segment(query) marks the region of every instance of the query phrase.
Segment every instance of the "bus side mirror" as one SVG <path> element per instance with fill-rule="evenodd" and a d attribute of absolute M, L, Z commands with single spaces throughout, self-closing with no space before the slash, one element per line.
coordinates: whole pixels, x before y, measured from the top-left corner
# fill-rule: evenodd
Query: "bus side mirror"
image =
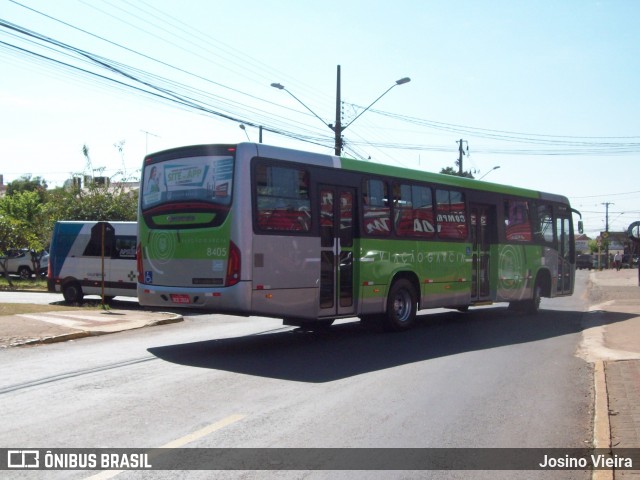
<path fill-rule="evenodd" d="M 584 229 L 583 222 L 584 221 L 580 220 L 578 222 L 578 231 L 581 235 L 582 234 L 584 233 Z"/>
<path fill-rule="evenodd" d="M 636 242 L 640 241 L 640 221 L 636 221 L 629 225 L 627 233 L 629 238 Z"/>

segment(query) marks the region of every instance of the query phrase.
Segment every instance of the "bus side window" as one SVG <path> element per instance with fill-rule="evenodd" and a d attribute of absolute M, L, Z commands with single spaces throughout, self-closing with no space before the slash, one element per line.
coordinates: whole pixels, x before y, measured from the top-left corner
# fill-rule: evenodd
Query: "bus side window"
<path fill-rule="evenodd" d="M 537 216 L 535 224 L 535 231 L 534 233 L 536 240 L 544 243 L 553 244 L 554 240 L 552 206 L 545 204 L 538 205 L 536 210 Z"/>
<path fill-rule="evenodd" d="M 505 200 L 504 209 L 505 207 L 505 229 L 507 241 L 530 242 L 532 239 L 532 234 L 531 221 L 528 202 L 520 200 Z"/>
<path fill-rule="evenodd" d="M 311 210 L 309 190 L 309 175 L 307 171 L 297 168 L 272 166 L 260 164 L 256 169 L 256 176 L 254 188 L 257 208 L 257 224 L 259 229 L 268 231 L 307 232 L 311 229 Z"/>
<path fill-rule="evenodd" d="M 436 189 L 437 215 L 437 230 L 440 238 L 455 239 L 466 239 L 468 235 L 468 230 L 466 220 L 466 207 L 463 193 L 455 190 L 444 190 Z"/>
<path fill-rule="evenodd" d="M 432 238 L 435 233 L 432 196 L 431 189 L 425 186 L 417 185 L 401 184 L 395 183 L 393 187 L 394 195 L 394 221 L 396 233 L 401 236 L 417 236 L 423 238 Z"/>
<path fill-rule="evenodd" d="M 114 247 L 112 258 L 117 259 L 136 259 L 136 236 L 116 236 L 115 241 L 115 249 Z"/>
<path fill-rule="evenodd" d="M 83 253 L 83 256 L 100 256 L 111 257 L 115 241 L 115 231 L 113 226 L 107 222 L 98 222 L 91 227 L 90 233 L 87 244 Z"/>
<path fill-rule="evenodd" d="M 391 231 L 391 220 L 389 200 L 388 187 L 386 183 L 380 180 L 374 179 L 368 179 L 363 182 L 363 216 L 364 232 L 369 235 L 390 235 Z"/>

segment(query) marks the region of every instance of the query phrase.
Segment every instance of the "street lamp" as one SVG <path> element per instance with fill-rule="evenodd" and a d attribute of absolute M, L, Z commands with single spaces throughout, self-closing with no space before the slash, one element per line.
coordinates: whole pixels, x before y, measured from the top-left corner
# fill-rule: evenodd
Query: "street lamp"
<path fill-rule="evenodd" d="M 239 128 L 243 130 L 244 131 L 248 141 L 251 142 L 250 138 L 249 137 L 248 133 L 244 124 L 239 124 Z"/>
<path fill-rule="evenodd" d="M 284 90 L 316 117 L 332 130 L 335 135 L 335 155 L 340 156 L 342 149 L 342 132 L 347 128 L 364 113 L 368 110 L 394 87 L 405 84 L 411 81 L 409 77 L 404 77 L 398 80 L 385 91 L 368 106 L 364 109 L 350 122 L 344 126 L 341 125 L 340 109 L 341 102 L 340 87 L 340 66 L 338 64 L 337 69 L 336 111 L 336 119 L 335 124 L 331 124 L 327 123 L 305 104 L 292 93 L 279 83 L 272 83 L 271 86 L 280 90 Z"/>
<path fill-rule="evenodd" d="M 239 124 L 239 128 L 243 130 L 249 142 L 251 142 L 251 140 L 246 129 L 246 127 L 243 123 Z M 259 125 L 261 126 L 258 126 L 259 132 L 259 143 L 263 143 L 262 141 L 263 133 L 262 135 L 263 130 L 263 126 Z M 252 125 L 251 123 L 251 126 L 255 126 L 257 125 Z"/>
<path fill-rule="evenodd" d="M 499 166 L 494 166 L 493 168 L 486 173 L 481 177 L 478 179 L 481 180 L 485 177 L 490 173 L 495 170 L 499 169 L 501 167 Z"/>

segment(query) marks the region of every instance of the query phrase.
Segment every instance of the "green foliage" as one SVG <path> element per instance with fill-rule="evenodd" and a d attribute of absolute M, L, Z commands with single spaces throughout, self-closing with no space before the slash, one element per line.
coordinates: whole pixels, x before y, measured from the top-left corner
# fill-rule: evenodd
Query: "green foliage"
<path fill-rule="evenodd" d="M 12 196 L 6 195 L 0 202 L 0 214 L 6 216 L 32 224 L 37 221 L 42 212 L 42 201 L 39 192 L 35 191 L 22 191 L 14 192 Z"/>
<path fill-rule="evenodd" d="M 608 249 L 609 245 L 609 239 L 603 239 L 601 245 L 601 247 L 598 247 L 596 238 L 588 241 L 588 246 L 590 253 L 598 253 L 599 248 L 601 252 L 604 252 Z"/>
<path fill-rule="evenodd" d="M 12 196 L 19 193 L 28 192 L 36 192 L 40 198 L 41 201 L 44 201 L 44 197 L 46 193 L 47 185 L 46 181 L 42 178 L 38 176 L 32 178 L 29 174 L 11 182 L 7 185 L 6 196 Z"/>
<path fill-rule="evenodd" d="M 111 187 L 92 184 L 83 190 L 76 187 L 69 189 L 57 188 L 49 192 L 49 200 L 45 207 L 48 217 L 52 220 L 52 224 L 59 220 L 108 221 L 135 221 L 137 217 L 137 202 L 138 196 L 137 191 L 125 191 L 124 187 Z"/>
<path fill-rule="evenodd" d="M 28 223 L 4 214 L 0 214 L 0 251 L 2 255 L 10 249 L 25 248 L 34 248 L 40 245 L 39 241 L 32 227 Z M 6 257 L 0 261 L 0 269 L 11 286 L 13 282 L 7 273 L 7 266 Z M 4 197 L 0 203 L 4 203 Z"/>
<path fill-rule="evenodd" d="M 43 213 L 43 205 L 40 199 L 38 192 L 32 191 L 15 192 L 12 196 L 6 196 L 0 199 L 0 221 L 3 231 L 0 235 L 0 250 L 5 251 L 9 248 L 22 248 L 27 247 L 37 250 L 42 248 L 41 242 L 42 238 L 37 233 L 42 224 L 44 218 Z"/>
<path fill-rule="evenodd" d="M 441 168 L 440 174 L 444 174 L 469 178 L 473 179 L 474 177 L 471 171 L 463 171 L 461 174 L 458 169 L 454 169 L 453 167 L 447 167 L 442 169 Z"/>

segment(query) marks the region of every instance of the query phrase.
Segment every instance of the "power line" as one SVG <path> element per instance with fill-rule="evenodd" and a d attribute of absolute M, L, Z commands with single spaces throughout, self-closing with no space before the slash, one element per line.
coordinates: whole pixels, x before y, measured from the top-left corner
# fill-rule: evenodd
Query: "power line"
<path fill-rule="evenodd" d="M 268 112 L 219 95 L 215 95 L 198 88 L 180 83 L 71 46 L 28 30 L 18 27 L 20 33 L 69 51 L 116 75 L 126 78 L 126 82 L 82 68 L 31 51 L 27 54 L 37 55 L 62 67 L 75 69 L 79 73 L 89 74 L 122 88 L 131 88 L 183 109 L 195 110 L 254 127 L 263 126 L 266 130 L 325 147 L 331 146 L 329 137 L 321 133 L 316 126 L 303 125 L 299 122 L 292 123 L 291 119 L 274 113 L 273 108 Z M 477 153 L 509 155 L 565 156 L 584 155 L 621 155 L 636 154 L 640 152 L 640 142 L 620 141 L 640 139 L 636 136 L 624 137 L 577 137 L 558 135 L 547 135 L 480 128 L 440 122 L 371 109 L 372 113 L 382 115 L 404 123 L 411 123 L 426 128 L 514 143 L 534 144 L 536 148 L 504 148 L 473 146 Z M 45 17 L 100 40 L 180 73 L 258 102 L 302 115 L 307 114 L 244 92 L 155 58 L 82 29 L 22 4 L 14 0 L 9 0 L 13 3 Z M 349 140 L 351 150 L 364 146 L 377 149 L 451 152 L 452 148 L 446 145 L 407 144 L 361 140 Z M 129 5 L 160 21 L 162 17 L 125 1 Z M 167 23 L 184 34 L 185 29 L 172 22 Z M 127 24 L 126 21 L 103 10 L 97 10 Z M 4 44 L 24 53 L 28 50 L 3 42 Z M 140 17 L 119 7 L 114 7 L 142 21 Z M 179 39 L 193 43 L 190 39 L 175 35 Z M 156 12 L 165 14 L 143 2 Z M 555 147 L 544 149 L 539 146 Z M 2 26 L 13 25 L 7 22 Z M 93 8 L 97 7 L 84 3 Z"/>

